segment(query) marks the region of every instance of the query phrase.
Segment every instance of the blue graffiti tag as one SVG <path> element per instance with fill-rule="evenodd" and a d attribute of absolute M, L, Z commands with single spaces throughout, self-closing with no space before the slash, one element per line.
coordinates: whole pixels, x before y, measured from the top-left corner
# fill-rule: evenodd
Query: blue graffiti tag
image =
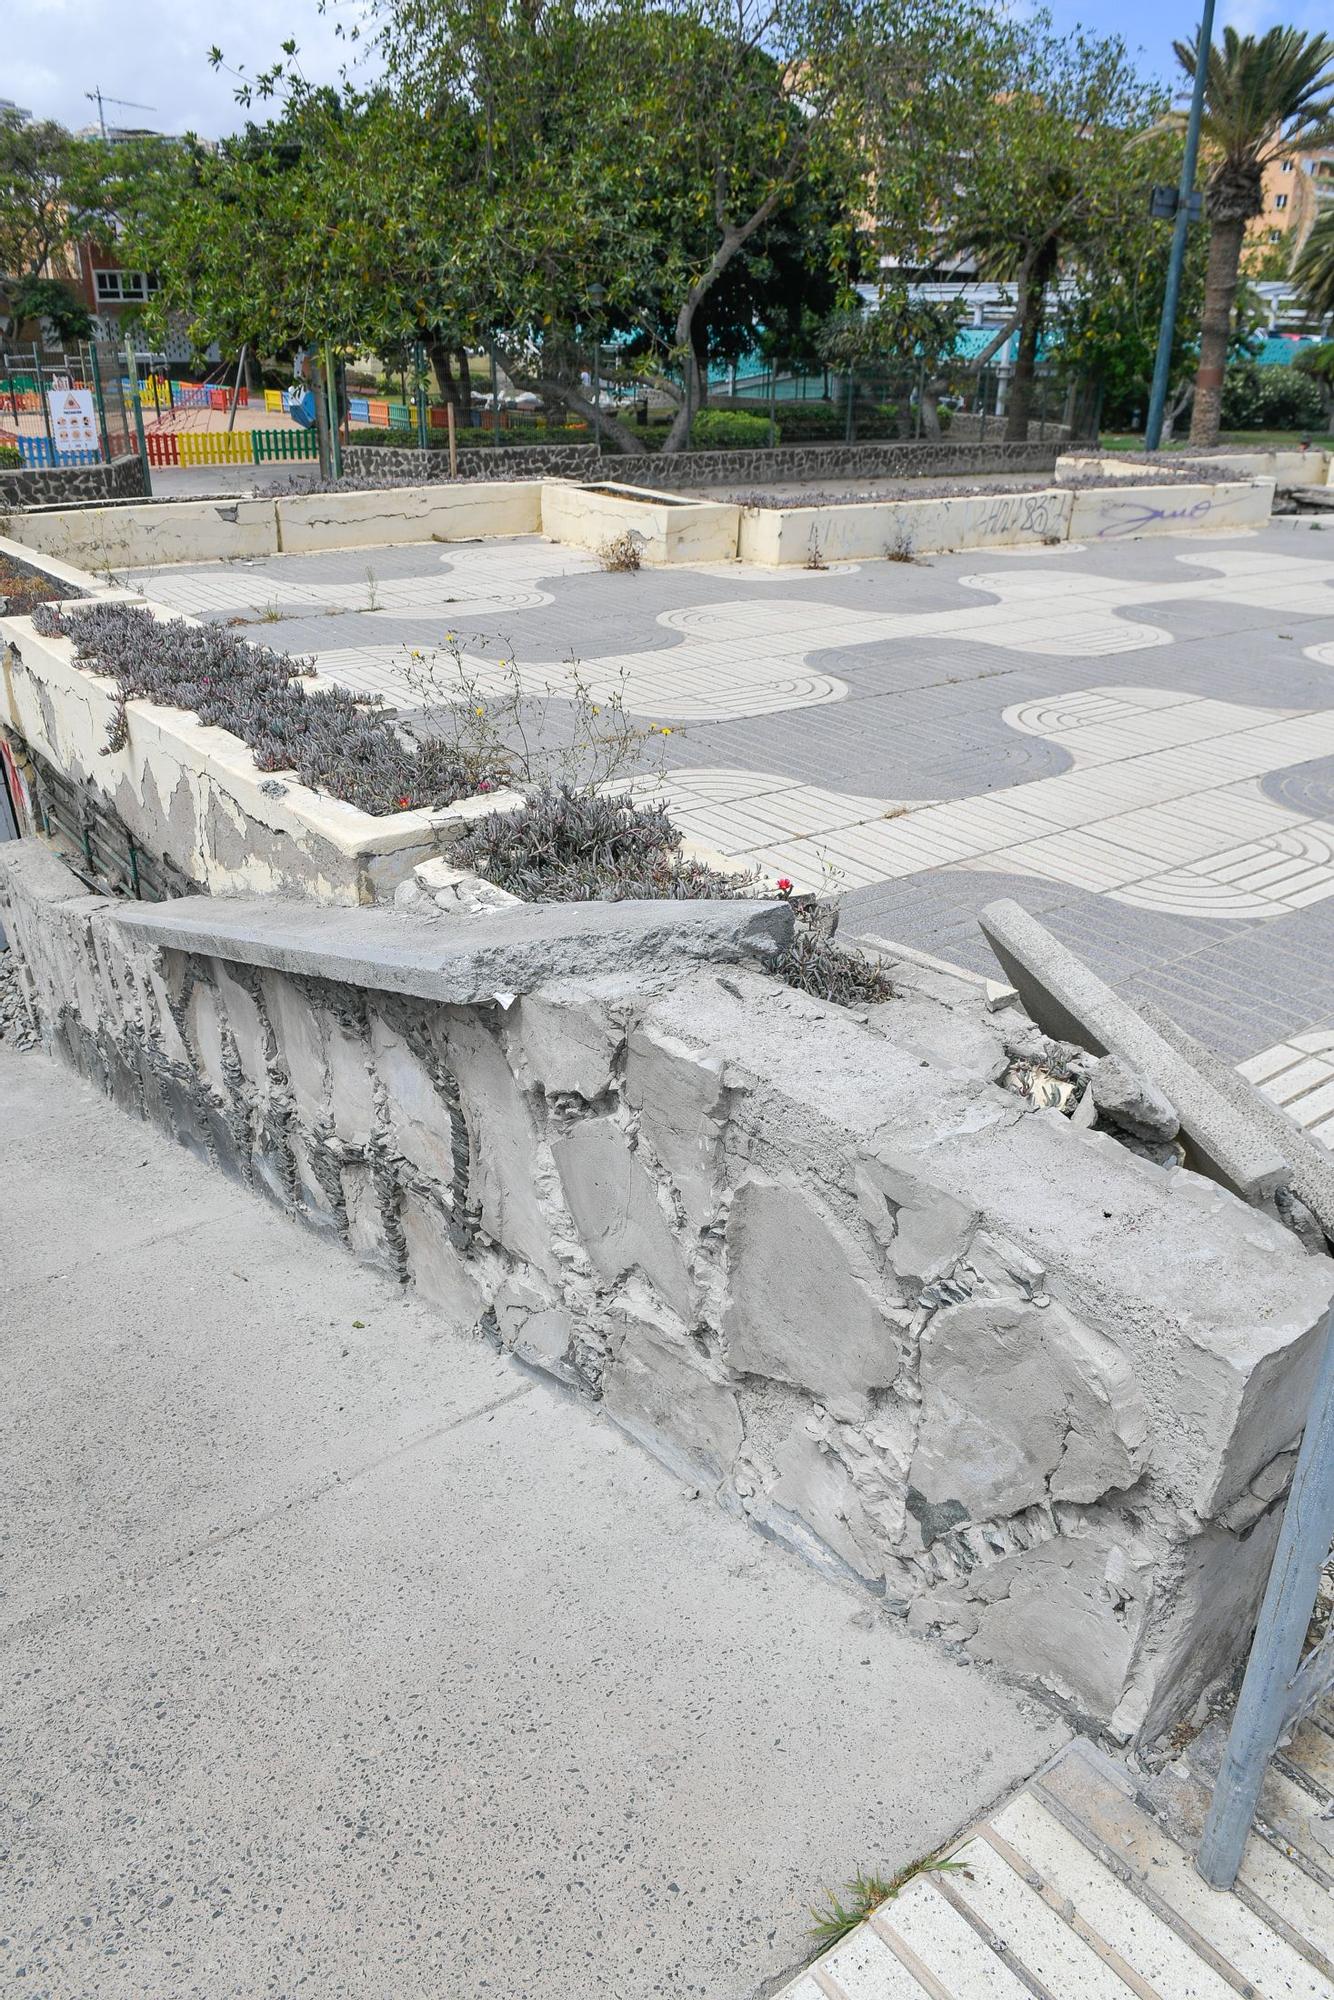
<path fill-rule="evenodd" d="M 1205 495 L 1189 505 L 1176 508 L 1154 506 L 1146 502 L 1128 500 L 1113 504 L 1113 511 L 1119 516 L 1097 531 L 1097 539 L 1111 538 L 1131 533 L 1152 523 L 1174 521 L 1197 522 L 1207 517 L 1213 511 L 1214 501 Z"/>

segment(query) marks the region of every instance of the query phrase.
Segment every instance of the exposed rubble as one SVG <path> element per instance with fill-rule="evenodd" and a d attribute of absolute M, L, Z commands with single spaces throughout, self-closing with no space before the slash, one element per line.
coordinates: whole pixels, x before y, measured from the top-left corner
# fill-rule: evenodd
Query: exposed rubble
<path fill-rule="evenodd" d="M 263 925 L 242 904 L 193 899 L 147 909 L 95 898 L 31 841 L 0 853 L 0 909 L 34 988 L 45 1038 L 123 1104 L 435 1303 L 441 1315 L 585 1396 L 699 1489 L 837 1576 L 856 1579 L 912 1625 L 1041 1684 L 1121 1736 L 1157 1737 L 1231 1669 L 1260 1593 L 1334 1277 L 1279 1221 L 1179 1163 L 1155 1165 L 1109 1131 L 1031 1104 L 1001 1082 L 1016 1057 L 1053 1064 L 1088 1103 L 1095 1058 L 990 1005 L 984 986 L 905 959 L 890 964 L 896 998 L 853 1014 L 790 989 L 772 975 L 774 905 L 752 919 L 723 903 L 712 935 L 698 905 L 531 906 L 421 921 L 401 911 L 267 903 Z M 423 892 L 450 898 L 467 887 L 441 873 Z M 561 924 L 576 928 L 577 961 L 558 941 Z"/>

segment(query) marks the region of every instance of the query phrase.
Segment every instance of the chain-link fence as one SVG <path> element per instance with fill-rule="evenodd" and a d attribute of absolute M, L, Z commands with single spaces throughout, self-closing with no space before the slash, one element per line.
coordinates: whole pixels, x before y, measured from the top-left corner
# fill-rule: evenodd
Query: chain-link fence
<path fill-rule="evenodd" d="M 688 401 L 689 441 L 703 448 L 749 445 L 952 439 L 964 442 L 1001 440 L 1006 434 L 1012 408 L 1013 369 L 1003 362 L 978 371 L 961 360 L 930 371 L 920 358 L 836 370 L 805 358 L 757 359 L 708 367 L 706 384 L 683 380 L 681 371 L 651 365 L 622 343 L 565 343 L 541 356 L 541 376 L 506 372 L 485 357 L 473 357 L 466 371 L 456 365 L 446 386 L 434 378 L 422 357 L 407 356 L 374 386 L 378 393 L 349 388 L 346 423 L 348 441 L 445 446 L 451 401 L 457 444 L 467 447 L 594 441 L 599 429 L 593 410 L 646 450 L 659 449 Z M 1079 399 L 1051 367 L 1041 367 L 1028 388 L 1028 436 L 1040 440 L 1068 437 Z"/>
<path fill-rule="evenodd" d="M 120 351 L 104 343 L 79 343 L 59 352 L 32 348 L 0 351 L 0 443 L 25 466 L 66 467 L 104 463 L 139 450 L 133 414 L 122 384 Z"/>

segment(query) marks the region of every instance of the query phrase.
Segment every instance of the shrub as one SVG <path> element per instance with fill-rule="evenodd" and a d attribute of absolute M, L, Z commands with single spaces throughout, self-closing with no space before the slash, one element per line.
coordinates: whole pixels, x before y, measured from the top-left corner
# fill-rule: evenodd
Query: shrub
<path fill-rule="evenodd" d="M 638 805 L 628 796 L 581 793 L 565 783 L 537 787 L 520 811 L 486 814 L 450 851 L 461 863 L 511 893 L 526 899 L 562 902 L 635 898 L 698 899 L 735 896 L 754 884 L 754 877 L 730 876 L 682 856 L 682 837 L 661 805 Z"/>
<path fill-rule="evenodd" d="M 13 469 L 21 467 L 22 463 L 21 454 L 17 446 L 6 444 L 0 444 L 0 469 Z"/>
<path fill-rule="evenodd" d="M 485 815 L 451 849 L 451 856 L 505 890 L 527 900 L 568 901 L 647 899 L 765 898 L 755 875 L 730 875 L 682 855 L 682 837 L 662 805 L 639 805 L 627 794 L 579 792 L 567 784 L 545 784 L 530 793 L 522 809 Z M 836 944 L 827 912 L 797 908 L 794 939 L 775 962 L 774 972 L 796 990 L 833 1004 L 855 1006 L 882 1004 L 895 996 L 891 980 L 878 962 Z"/>
<path fill-rule="evenodd" d="M 1243 361 L 1228 367 L 1223 390 L 1221 416 L 1222 427 L 1227 430 L 1304 430 L 1320 428 L 1324 417 L 1323 401 L 1318 385 L 1310 374 L 1285 366 L 1262 367 L 1253 361 Z"/>
<path fill-rule="evenodd" d="M 128 735 L 127 701 L 137 696 L 196 714 L 201 722 L 227 730 L 248 745 L 261 771 L 292 771 L 299 782 L 378 816 L 416 807 L 438 807 L 489 788 L 495 776 L 469 764 L 449 741 L 434 739 L 407 743 L 374 704 L 333 686 L 306 690 L 300 683 L 314 672 L 312 663 L 248 643 L 221 626 L 157 620 L 147 608 L 115 603 L 65 610 L 40 605 L 33 615 L 35 628 L 47 636 L 68 636 L 81 663 L 116 682 L 116 705 L 105 750 L 122 748 Z"/>
<path fill-rule="evenodd" d="M 692 449 L 708 451 L 721 450 L 761 449 L 778 442 L 782 432 L 771 425 L 768 417 L 737 410 L 705 409 L 692 420 L 690 442 Z"/>
<path fill-rule="evenodd" d="M 607 571 L 636 572 L 642 567 L 643 536 L 632 529 L 606 540 L 597 548 L 596 555 L 602 568 Z"/>

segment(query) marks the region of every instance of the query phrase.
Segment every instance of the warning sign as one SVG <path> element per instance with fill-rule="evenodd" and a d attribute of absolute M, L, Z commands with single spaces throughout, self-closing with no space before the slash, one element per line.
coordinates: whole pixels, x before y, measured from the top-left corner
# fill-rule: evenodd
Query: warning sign
<path fill-rule="evenodd" d="M 53 438 L 58 452 L 100 450 L 92 390 L 66 388 L 49 390 L 47 399 Z"/>

